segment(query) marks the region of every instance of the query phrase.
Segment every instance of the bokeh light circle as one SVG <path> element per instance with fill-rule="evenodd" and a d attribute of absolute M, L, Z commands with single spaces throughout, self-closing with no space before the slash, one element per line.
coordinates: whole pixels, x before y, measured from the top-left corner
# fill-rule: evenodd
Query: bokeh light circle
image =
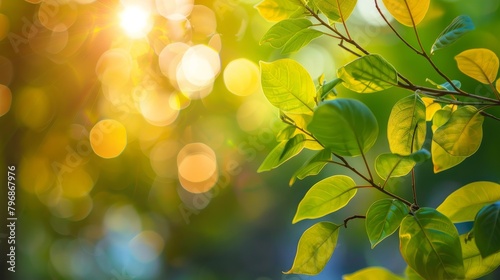
<path fill-rule="evenodd" d="M 9 18 L 5 15 L 1 13 L 0 14 L 0 41 L 1 41 L 6 38 L 9 32 L 10 28 L 10 23 Z"/>
<path fill-rule="evenodd" d="M 258 91 L 260 87 L 259 69 L 257 65 L 251 61 L 247 59 L 243 58 L 239 58 L 232 61 L 225 67 L 223 75 L 225 85 L 228 90 L 232 93 L 236 95 L 243 96 L 247 96 L 252 94 Z"/>
<path fill-rule="evenodd" d="M 190 14 L 193 9 L 194 5 L 194 0 L 156 0 L 156 6 L 158 13 L 162 16 L 166 18 L 173 18 L 181 16 L 182 17 L 186 17 Z"/>
<path fill-rule="evenodd" d="M 163 238 L 159 234 L 154 231 L 148 231 L 144 231 L 135 236 L 128 244 L 131 250 L 134 257 L 139 261 L 145 263 L 150 262 L 156 259 L 160 255 L 163 250 L 165 243 Z"/>
<path fill-rule="evenodd" d="M 173 109 L 170 105 L 170 94 L 165 92 L 151 91 L 147 93 L 146 97 L 141 100 L 140 105 L 141 112 L 145 119 L 151 124 L 157 126 L 165 126 L 170 124 L 174 122 L 179 114 L 179 110 Z"/>
<path fill-rule="evenodd" d="M 209 191 L 214 186 L 218 179 L 218 172 L 216 156 L 214 151 L 210 147 L 203 143 L 192 143 L 184 146 L 178 154 L 177 157 L 177 164 L 179 181 L 184 189 L 192 193 L 203 193 Z"/>
<path fill-rule="evenodd" d="M 125 148 L 127 144 L 127 133 L 125 127 L 119 122 L 115 120 L 111 119 L 107 119 L 99 122 L 91 129 L 90 134 L 90 140 L 91 146 L 94 152 L 99 156 L 106 159 L 110 158 L 114 158 L 118 156 L 122 153 Z"/>

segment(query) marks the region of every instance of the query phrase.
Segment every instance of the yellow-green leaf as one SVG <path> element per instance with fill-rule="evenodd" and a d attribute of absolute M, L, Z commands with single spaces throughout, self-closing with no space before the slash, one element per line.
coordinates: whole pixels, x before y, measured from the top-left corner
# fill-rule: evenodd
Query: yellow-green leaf
<path fill-rule="evenodd" d="M 404 156 L 397 154 L 382 154 L 377 157 L 375 163 L 375 168 L 378 175 L 384 180 L 391 177 L 399 177 L 407 175 L 415 166 L 417 164 L 425 161 L 429 159 L 431 155 L 427 150 L 423 149 L 406 156 Z"/>
<path fill-rule="evenodd" d="M 497 253 L 485 258 L 482 257 L 474 241 L 475 240 L 467 240 L 467 233 L 460 236 L 465 273 L 465 279 L 476 279 L 486 275 L 490 273 L 496 269 L 500 264 L 500 253 Z"/>
<path fill-rule="evenodd" d="M 298 208 L 292 223 L 296 223 L 302 220 L 318 218 L 334 212 L 344 207 L 355 195 L 357 191 L 356 185 L 352 178 L 344 175 L 336 175 L 320 181 L 311 187 L 299 204 Z"/>
<path fill-rule="evenodd" d="M 284 0 L 264 0 L 255 5 L 255 7 L 263 18 L 269 21 L 274 22 L 283 20 L 288 18 L 296 13 L 301 9 L 305 9 L 296 1 Z"/>
<path fill-rule="evenodd" d="M 311 113 L 316 104 L 314 100 L 316 93 L 314 84 L 307 70 L 297 62 L 291 59 L 282 59 L 269 63 L 260 61 L 261 73 L 261 80 L 263 92 L 271 104 L 283 111 L 287 113 L 298 114 Z"/>
<path fill-rule="evenodd" d="M 483 135 L 482 126 L 484 119 L 477 108 L 468 105 L 459 108 L 451 114 L 450 120 L 436 130 L 433 136 L 433 140 L 437 144 L 452 156 L 470 156 L 476 152 L 481 144 Z"/>
<path fill-rule="evenodd" d="M 496 88 L 497 92 L 499 92 L 500 94 L 500 80 L 499 78 L 496 82 Z"/>
<path fill-rule="evenodd" d="M 380 267 L 369 267 L 360 270 L 351 274 L 345 275 L 343 275 L 343 280 L 397 280 L 401 280 L 405 279 L 401 277 L 396 275 L 384 268 Z"/>
<path fill-rule="evenodd" d="M 462 254 L 458 232 L 454 225 L 446 216 L 431 208 L 421 208 L 412 214 L 405 217 L 400 226 L 399 234 L 400 240 L 400 250 L 401 254 L 409 266 L 425 279 L 439 280 L 450 279 L 463 279 L 464 273 Z"/>
<path fill-rule="evenodd" d="M 316 175 L 322 170 L 329 160 L 331 160 L 332 155 L 330 149 L 325 149 L 318 152 L 312 157 L 303 164 L 293 175 L 289 183 L 290 187 L 294 183 L 296 178 L 301 180 L 308 176 Z"/>
<path fill-rule="evenodd" d="M 431 148 L 432 161 L 433 163 L 435 173 L 438 173 L 453 167 L 459 164 L 467 158 L 463 156 L 452 156 L 434 141 L 432 141 Z M 440 127 L 446 123 L 450 118 L 454 108 L 448 104 L 434 114 L 432 128 L 433 133 Z"/>
<path fill-rule="evenodd" d="M 455 57 L 458 67 L 461 72 L 474 79 L 482 83 L 487 84 L 492 84 L 497 77 L 499 65 L 499 60 L 496 54 L 490 50 L 482 48 L 476 49 L 471 49 L 464 51 L 456 56 Z"/>
<path fill-rule="evenodd" d="M 474 220 L 476 215 L 481 208 L 496 201 L 500 200 L 500 185 L 494 182 L 480 181 L 468 184 L 460 188 L 449 195 L 437 209 L 440 212 L 448 217 L 452 222 L 457 223 L 470 221 Z"/>
<path fill-rule="evenodd" d="M 411 267 L 407 266 L 405 270 L 405 273 L 406 279 L 411 280 L 425 280 L 416 272 Z"/>
<path fill-rule="evenodd" d="M 279 166 L 291 158 L 297 155 L 304 147 L 306 138 L 304 134 L 299 134 L 286 141 L 280 143 L 270 152 L 261 165 L 256 172 L 262 172 L 271 170 Z"/>
<path fill-rule="evenodd" d="M 338 78 L 342 79 L 344 86 L 353 91 L 360 93 L 369 93 L 376 92 L 393 87 L 393 86 L 397 85 L 398 81 L 397 73 L 394 67 L 381 56 L 376 54 L 371 54 L 359 58 L 338 69 L 337 74 Z"/>
<path fill-rule="evenodd" d="M 389 119 L 387 131 L 387 135 L 391 152 L 402 155 L 408 155 L 416 151 L 420 150 L 425 140 L 426 134 L 426 108 L 424 103 L 418 95 L 412 95 L 399 100 L 393 107 Z"/>
<path fill-rule="evenodd" d="M 430 4 L 430 0 L 383 0 L 384 5 L 393 17 L 399 22 L 404 25 L 412 27 L 418 25 L 424 18 L 429 8 Z"/>
<path fill-rule="evenodd" d="M 315 275 L 321 272 L 333 253 L 337 243 L 338 235 L 340 226 L 329 222 L 319 222 L 305 231 L 299 240 L 296 255 L 291 269 L 284 274 L 296 274 Z"/>
<path fill-rule="evenodd" d="M 314 3 L 323 14 L 332 22 L 345 22 L 348 18 L 354 9 L 356 4 L 357 0 L 313 0 Z"/>
<path fill-rule="evenodd" d="M 269 43 L 272 47 L 277 48 L 281 48 L 298 32 L 312 26 L 312 22 L 307 19 L 301 18 L 299 19 L 289 19 L 283 20 L 277 23 L 270 28 L 261 39 L 260 44 Z"/>
<path fill-rule="evenodd" d="M 313 40 L 319 37 L 324 34 L 322 32 L 314 29 L 304 29 L 294 34 L 286 43 L 283 47 L 282 51 L 281 52 L 282 54 L 286 54 L 298 51 L 299 50 L 310 43 Z"/>

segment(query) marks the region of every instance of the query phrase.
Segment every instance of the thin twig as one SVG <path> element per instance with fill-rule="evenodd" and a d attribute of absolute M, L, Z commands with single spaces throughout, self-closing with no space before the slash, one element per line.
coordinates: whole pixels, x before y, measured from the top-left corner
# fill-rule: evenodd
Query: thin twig
<path fill-rule="evenodd" d="M 345 219 L 344 220 L 344 227 L 347 228 L 347 224 L 350 220 L 357 219 L 366 219 L 366 216 L 362 215 L 356 215 L 349 217 Z"/>

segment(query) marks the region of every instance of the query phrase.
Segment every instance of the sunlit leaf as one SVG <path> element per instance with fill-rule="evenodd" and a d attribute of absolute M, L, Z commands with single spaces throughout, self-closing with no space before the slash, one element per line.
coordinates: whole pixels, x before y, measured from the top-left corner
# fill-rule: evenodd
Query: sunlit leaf
<path fill-rule="evenodd" d="M 330 149 L 326 149 L 318 152 L 312 157 L 303 164 L 293 175 L 289 183 L 290 187 L 294 183 L 296 178 L 301 180 L 308 176 L 317 175 L 325 166 L 329 160 L 331 160 L 332 155 Z"/>
<path fill-rule="evenodd" d="M 295 126 L 288 125 L 277 133 L 276 138 L 277 141 L 286 141 L 295 135 L 296 130 L 297 130 Z"/>
<path fill-rule="evenodd" d="M 442 32 L 438 37 L 434 43 L 431 49 L 431 54 L 438 50 L 443 48 L 455 42 L 462 37 L 466 33 L 475 29 L 474 25 L 470 17 L 466 15 L 460 15 L 453 20 Z"/>
<path fill-rule="evenodd" d="M 373 248 L 383 240 L 394 233 L 398 228 L 401 222 L 409 212 L 408 207 L 403 203 L 397 200 L 385 199 L 377 201 L 371 205 L 366 214 L 365 226 L 372 248 Z"/>
<path fill-rule="evenodd" d="M 298 134 L 293 137 L 287 141 L 284 141 L 280 143 L 270 152 L 261 165 L 257 171 L 258 173 L 271 170 L 279 166 L 285 162 L 299 153 L 304 148 L 306 137 L 302 134 Z"/>
<path fill-rule="evenodd" d="M 438 173 L 451 168 L 459 164 L 467 158 L 462 156 L 452 156 L 434 141 L 432 141 L 431 146 L 431 152 L 434 169 L 434 173 Z M 446 123 L 450 118 L 454 107 L 447 105 L 441 109 L 436 112 L 433 118 L 432 131 L 434 132 L 440 127 Z"/>
<path fill-rule="evenodd" d="M 387 135 L 391 152 L 403 155 L 408 155 L 415 151 L 420 150 L 425 140 L 426 132 L 426 108 L 424 103 L 418 95 L 412 95 L 399 100 L 393 107 L 389 119 L 387 130 Z"/>
<path fill-rule="evenodd" d="M 423 101 L 426 107 L 426 121 L 431 121 L 435 113 L 440 109 L 441 109 L 441 104 L 438 103 L 434 101 L 434 99 L 427 97 L 422 97 L 422 101 Z"/>
<path fill-rule="evenodd" d="M 284 20 L 290 17 L 295 14 L 302 9 L 304 9 L 298 2 L 286 0 L 264 0 L 255 5 L 255 7 L 263 18 L 267 20 L 272 22 Z"/>
<path fill-rule="evenodd" d="M 279 48 L 283 47 L 288 41 L 293 36 L 298 32 L 302 30 L 306 29 L 312 25 L 311 21 L 302 18 L 300 19 L 287 19 L 279 22 L 272 26 L 261 39 L 260 44 L 269 43 L 272 47 Z"/>
<path fill-rule="evenodd" d="M 404 25 L 409 26 L 415 26 L 419 24 L 424 18 L 429 8 L 430 4 L 430 0 L 383 0 L 384 5 L 393 17 L 399 22 Z"/>
<path fill-rule="evenodd" d="M 457 223 L 471 221 L 473 221 L 479 210 L 485 206 L 500 200 L 500 185 L 494 182 L 480 181 L 468 184 L 451 193 L 439 206 L 437 210 L 448 217 L 452 222 Z"/>
<path fill-rule="evenodd" d="M 304 134 L 305 133 L 301 130 L 307 130 L 306 128 L 312 119 L 312 112 L 309 112 L 309 114 L 287 114 L 288 117 L 293 120 L 294 125 L 300 128 L 301 129 L 296 129 L 295 134 L 303 134 L 305 135 L 306 139 L 305 146 L 303 146 L 307 149 L 314 150 L 323 150 L 324 148 L 322 145 L 317 142 L 314 138 L 307 134 Z"/>
<path fill-rule="evenodd" d="M 393 87 L 393 86 L 397 85 L 398 81 L 397 73 L 394 67 L 390 64 L 382 57 L 376 54 L 372 54 L 361 57 L 338 69 L 337 74 L 338 78 L 342 79 L 344 86 L 353 91 L 360 93 L 369 93 L 376 92 Z"/>
<path fill-rule="evenodd" d="M 416 272 L 411 267 L 407 266 L 405 270 L 405 274 L 407 279 L 410 280 L 426 280 L 423 278 Z"/>
<path fill-rule="evenodd" d="M 305 231 L 298 242 L 298 246 L 294 261 L 291 269 L 284 274 L 296 274 L 315 275 L 322 271 L 328 261 L 333 253 L 337 243 L 338 235 L 340 226 L 329 222 L 319 222 Z"/>
<path fill-rule="evenodd" d="M 486 258 L 483 258 L 480 253 L 478 248 L 473 240 L 467 240 L 467 233 L 460 236 L 465 272 L 465 279 L 476 279 L 488 274 L 495 270 L 500 264 L 500 253 L 496 253 Z"/>
<path fill-rule="evenodd" d="M 400 250 L 403 257 L 410 267 L 425 279 L 431 279 L 435 280 L 446 279 L 462 279 L 464 275 L 464 269 L 459 237 L 457 230 L 451 221 L 445 216 L 434 209 L 428 208 L 421 208 L 412 214 L 405 217 L 400 226 L 399 234 L 400 240 Z"/>
<path fill-rule="evenodd" d="M 357 2 L 357 0 L 312 0 L 314 3 L 323 14 L 325 14 L 328 19 L 333 22 L 345 22 L 348 18 L 354 9 Z"/>
<path fill-rule="evenodd" d="M 378 124 L 375 117 L 368 107 L 359 101 L 352 99 L 338 98 L 333 100 L 325 101 L 316 108 L 312 120 L 308 126 L 308 130 L 326 147 L 331 149 L 333 152 L 343 156 L 356 156 L 366 152 L 372 147 L 376 140 L 378 135 Z"/>
<path fill-rule="evenodd" d="M 380 280 L 403 280 L 403 278 L 396 275 L 384 268 L 380 267 L 367 267 L 351 274 L 345 275 L 344 274 L 342 280 L 371 280 L 375 279 Z"/>
<path fill-rule="evenodd" d="M 334 212 L 342 208 L 354 197 L 357 192 L 356 184 L 350 177 L 342 175 L 336 175 L 320 181 L 311 187 L 299 204 L 297 211 L 293 219 L 293 223 L 296 223 L 302 220 L 318 218 Z"/>
<path fill-rule="evenodd" d="M 474 233 L 474 237 L 476 245 L 479 250 L 482 257 L 485 258 L 500 251 L 500 201 L 492 204 L 485 206 L 477 213 L 474 223 L 473 229 Z"/>
<path fill-rule="evenodd" d="M 481 48 L 477 49 L 471 49 L 464 51 L 456 56 L 455 57 L 458 67 L 461 72 L 474 79 L 482 83 L 487 84 L 492 84 L 497 76 L 499 65 L 499 60 L 496 54 L 488 49 Z"/>
<path fill-rule="evenodd" d="M 433 136 L 433 140 L 442 148 L 452 156 L 469 156 L 475 153 L 478 149 L 481 143 L 483 135 L 482 126 L 484 118 L 476 108 L 472 106 L 462 106 L 452 113 L 450 119 L 443 125 L 436 130 Z"/>
<path fill-rule="evenodd" d="M 320 37 L 323 33 L 317 30 L 313 29 L 304 29 L 296 33 L 287 41 L 282 50 L 282 54 L 286 54 L 298 51 L 299 50 L 310 43 L 310 42 L 316 38 Z"/>
<path fill-rule="evenodd" d="M 500 80 L 499 78 L 496 82 L 496 88 L 497 92 L 499 92 L 500 94 Z"/>
<path fill-rule="evenodd" d="M 314 84 L 308 72 L 297 62 L 291 59 L 282 59 L 269 63 L 260 61 L 261 73 L 261 80 L 263 92 L 271 104 L 285 112 L 297 114 L 310 113 L 313 109 L 315 105 L 314 99 L 316 94 Z"/>
<path fill-rule="evenodd" d="M 431 158 L 431 154 L 425 149 L 422 149 L 410 155 L 404 156 L 397 154 L 382 154 L 377 157 L 375 163 L 375 168 L 377 173 L 381 178 L 385 180 L 389 177 L 399 177 L 407 175 L 415 166 L 417 164 L 425 161 Z"/>

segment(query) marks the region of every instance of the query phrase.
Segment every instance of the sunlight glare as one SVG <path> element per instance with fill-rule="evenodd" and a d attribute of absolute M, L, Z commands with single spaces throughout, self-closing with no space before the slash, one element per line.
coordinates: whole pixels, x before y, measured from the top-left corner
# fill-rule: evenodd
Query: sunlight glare
<path fill-rule="evenodd" d="M 120 15 L 120 24 L 123 29 L 128 36 L 134 39 L 137 39 L 145 37 L 152 27 L 149 14 L 146 10 L 140 6 L 136 5 L 130 5 L 125 8 Z"/>

